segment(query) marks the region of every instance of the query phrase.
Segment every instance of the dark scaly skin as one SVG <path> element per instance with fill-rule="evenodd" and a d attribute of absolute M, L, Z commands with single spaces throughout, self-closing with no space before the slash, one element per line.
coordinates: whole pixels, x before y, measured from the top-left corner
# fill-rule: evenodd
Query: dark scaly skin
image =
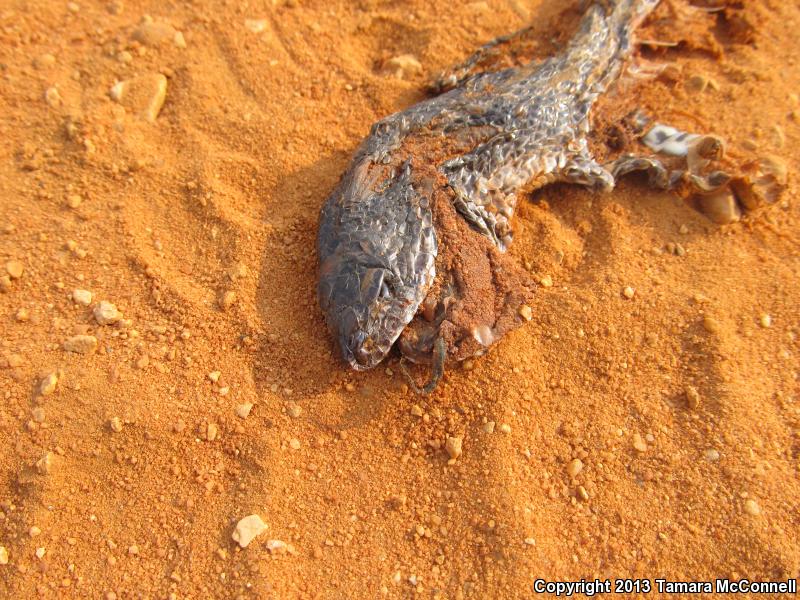
<path fill-rule="evenodd" d="M 614 174 L 592 159 L 585 140 L 592 103 L 618 76 L 632 46 L 631 33 L 659 0 L 606 0 L 590 6 L 569 46 L 562 53 L 538 64 L 470 76 L 455 89 L 376 122 L 321 212 L 318 242 L 320 268 L 318 293 L 329 327 L 336 336 L 343 358 L 356 370 L 370 369 L 383 359 L 401 335 L 400 348 L 403 355 L 417 362 L 429 360 L 434 344 L 444 345 L 447 360 L 460 360 L 479 353 L 522 322 L 517 310 L 530 296 L 532 283 L 502 254 L 512 239 L 511 223 L 518 193 L 560 180 L 609 190 L 614 184 Z"/>

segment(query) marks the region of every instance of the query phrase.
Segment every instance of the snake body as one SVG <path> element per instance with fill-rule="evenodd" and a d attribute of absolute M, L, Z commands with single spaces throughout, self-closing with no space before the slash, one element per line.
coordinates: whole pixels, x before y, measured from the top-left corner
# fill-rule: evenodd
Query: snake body
<path fill-rule="evenodd" d="M 617 79 L 632 48 L 632 34 L 639 23 L 658 4 L 658 0 L 604 0 L 590 5 L 570 43 L 559 54 L 538 63 L 468 76 L 453 89 L 378 121 L 356 152 L 349 167 L 321 210 L 318 239 L 320 304 L 344 359 L 356 370 L 370 369 L 382 360 L 412 321 L 428 321 L 434 334 L 445 326 L 448 316 L 447 293 L 468 279 L 450 271 L 448 281 L 436 283 L 443 232 L 437 229 L 445 203 L 493 248 L 492 256 L 503 252 L 512 241 L 512 219 L 520 189 L 530 190 L 559 180 L 604 189 L 613 187 L 616 175 L 593 160 L 585 137 L 590 129 L 590 111 L 595 100 Z M 468 348 L 490 345 L 502 334 L 499 315 L 488 323 L 477 323 L 463 336 L 472 338 L 471 344 L 461 344 L 455 334 L 449 336 L 446 351 L 461 360 Z M 415 360 L 433 348 L 431 336 L 416 335 L 401 345 L 401 351 Z M 423 303 L 434 288 L 441 306 L 425 316 Z M 459 262 L 446 268 L 457 269 Z"/>

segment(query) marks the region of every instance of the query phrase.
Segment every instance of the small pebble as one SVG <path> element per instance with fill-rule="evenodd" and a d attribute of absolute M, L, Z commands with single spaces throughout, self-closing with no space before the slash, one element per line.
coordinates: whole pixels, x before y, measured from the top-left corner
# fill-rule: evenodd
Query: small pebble
<path fill-rule="evenodd" d="M 709 316 L 705 316 L 703 320 L 703 326 L 706 331 L 710 333 L 716 334 L 720 333 L 721 329 L 719 322 L 715 319 Z"/>
<path fill-rule="evenodd" d="M 245 28 L 252 32 L 256 34 L 261 33 L 267 29 L 268 25 L 268 21 L 265 19 L 245 19 L 244 24 Z"/>
<path fill-rule="evenodd" d="M 220 298 L 219 303 L 220 307 L 223 311 L 227 311 L 235 303 L 236 299 L 236 295 L 234 291 L 229 290 L 224 292 Z"/>
<path fill-rule="evenodd" d="M 19 308 L 15 314 L 15 319 L 19 322 L 27 322 L 30 317 L 29 311 L 25 308 Z"/>
<path fill-rule="evenodd" d="M 237 416 L 243 419 L 248 417 L 253 407 L 253 403 L 244 403 L 238 405 L 235 410 Z"/>
<path fill-rule="evenodd" d="M 34 59 L 33 63 L 35 68 L 40 69 L 44 69 L 53 66 L 56 62 L 56 58 L 52 54 L 46 53 L 41 55 Z"/>
<path fill-rule="evenodd" d="M 511 426 L 506 423 L 502 423 L 499 428 L 502 433 L 507 434 L 511 433 Z"/>
<path fill-rule="evenodd" d="M 234 281 L 238 279 L 246 278 L 249 272 L 247 265 L 243 263 L 237 263 L 227 270 L 227 274 L 230 279 Z"/>
<path fill-rule="evenodd" d="M 51 473 L 53 465 L 54 460 L 54 456 L 51 452 L 47 452 L 36 462 L 35 467 L 38 473 L 44 475 Z"/>
<path fill-rule="evenodd" d="M 45 90 L 44 98 L 47 104 L 52 108 L 58 108 L 62 104 L 63 100 L 57 87 L 52 85 Z"/>
<path fill-rule="evenodd" d="M 690 385 L 686 385 L 685 392 L 687 400 L 687 404 L 690 409 L 695 409 L 699 407 L 701 399 L 701 397 L 697 389 Z"/>
<path fill-rule="evenodd" d="M 208 374 L 209 381 L 210 380 L 214 383 L 218 382 L 221 376 L 221 372 L 219 371 L 213 371 Z"/>
<path fill-rule="evenodd" d="M 717 462 L 720 458 L 720 453 L 715 449 L 711 448 L 706 450 L 704 454 L 705 459 L 711 462 Z"/>
<path fill-rule="evenodd" d="M 6 263 L 6 269 L 8 276 L 12 279 L 17 279 L 21 278 L 24 272 L 24 266 L 22 262 L 15 260 L 11 260 Z"/>
<path fill-rule="evenodd" d="M 550 275 L 546 275 L 542 277 L 541 277 L 539 281 L 540 285 L 547 288 L 553 287 L 553 280 L 551 276 Z"/>
<path fill-rule="evenodd" d="M 71 194 L 67 196 L 67 204 L 69 208 L 76 209 L 81 205 L 83 199 L 80 195 L 76 194 Z"/>
<path fill-rule="evenodd" d="M 123 430 L 123 423 L 119 417 L 115 416 L 109 420 L 109 425 L 112 431 L 119 433 Z"/>
<path fill-rule="evenodd" d="M 748 514 L 752 516 L 757 516 L 761 513 L 761 509 L 756 500 L 752 499 L 747 499 L 744 504 L 744 511 Z"/>
<path fill-rule="evenodd" d="M 422 417 L 424 413 L 423 409 L 418 405 L 417 404 L 413 404 L 410 409 L 410 413 L 414 416 L 418 417 Z"/>
<path fill-rule="evenodd" d="M 772 323 L 772 319 L 770 315 L 766 314 L 762 314 L 759 318 L 759 323 L 763 328 L 767 328 L 771 327 Z"/>
<path fill-rule="evenodd" d="M 160 21 L 154 21 L 151 19 L 145 19 L 133 32 L 132 37 L 134 40 L 148 46 L 153 46 L 170 41 L 174 42 L 176 31 L 170 24 Z"/>
<path fill-rule="evenodd" d="M 518 311 L 519 315 L 526 321 L 532 321 L 532 308 L 527 305 L 521 305 Z"/>
<path fill-rule="evenodd" d="M 37 558 L 41 559 L 45 556 L 46 552 L 46 551 L 45 547 L 38 547 L 35 552 L 35 554 Z"/>
<path fill-rule="evenodd" d="M 98 341 L 95 336 L 87 335 L 77 335 L 71 337 L 64 341 L 63 345 L 63 349 L 68 352 L 72 352 L 85 355 L 94 353 L 98 345 Z"/>
<path fill-rule="evenodd" d="M 259 515 L 254 514 L 243 518 L 238 522 L 232 534 L 232 539 L 239 544 L 240 548 L 246 548 L 251 542 L 257 536 L 267 529 L 267 524 L 263 521 Z"/>
<path fill-rule="evenodd" d="M 59 378 L 59 374 L 56 372 L 51 372 L 46 375 L 41 381 L 39 385 L 38 390 L 40 396 L 48 396 L 52 394 L 55 390 L 58 383 Z"/>
<path fill-rule="evenodd" d="M 288 550 L 288 545 L 283 540 L 272 539 L 267 541 L 265 545 L 268 551 L 272 554 L 285 554 Z"/>
<path fill-rule="evenodd" d="M 635 293 L 635 289 L 629 286 L 626 286 L 622 291 L 624 297 L 628 299 L 632 299 L 634 297 Z"/>
<path fill-rule="evenodd" d="M 292 401 L 290 401 L 287 406 L 287 412 L 291 418 L 297 418 L 301 416 L 302 411 L 301 407 L 296 403 Z"/>
<path fill-rule="evenodd" d="M 7 550 L 4 546 L 0 546 L 0 565 L 7 565 L 9 561 L 9 555 Z"/>
<path fill-rule="evenodd" d="M 579 498 L 583 501 L 588 501 L 590 496 L 589 495 L 588 491 L 586 490 L 584 486 L 578 486 L 577 489 L 577 494 Z"/>
<path fill-rule="evenodd" d="M 75 289 L 72 294 L 72 298 L 75 303 L 84 306 L 89 306 L 92 301 L 92 293 L 89 291 L 81 289 Z"/>
<path fill-rule="evenodd" d="M 578 458 L 574 458 L 567 466 L 567 473 L 571 478 L 575 478 L 582 470 L 584 466 L 583 462 Z"/>
<path fill-rule="evenodd" d="M 46 419 L 46 413 L 44 407 L 38 406 L 33 408 L 32 413 L 32 417 L 34 422 L 39 423 L 43 423 Z"/>
<path fill-rule="evenodd" d="M 415 75 L 422 72 L 422 65 L 416 57 L 410 54 L 406 54 L 390 58 L 386 63 L 386 69 L 394 73 L 397 78 L 403 79 L 410 75 Z"/>
<path fill-rule="evenodd" d="M 213 423 L 209 423 L 206 428 L 206 440 L 212 442 L 217 439 L 218 433 L 218 429 L 217 425 Z"/>
<path fill-rule="evenodd" d="M 486 433 L 490 434 L 494 432 L 496 423 L 494 422 L 496 421 L 489 421 L 483 425 L 483 431 Z"/>
<path fill-rule="evenodd" d="M 445 449 L 450 458 L 454 460 L 461 456 L 462 452 L 462 445 L 463 439 L 460 437 L 447 437 L 445 445 Z"/>
<path fill-rule="evenodd" d="M 299 450 L 301 447 L 301 442 L 296 438 L 291 438 L 289 442 L 289 445 L 292 450 Z"/>
<path fill-rule="evenodd" d="M 152 73 L 139 76 L 135 78 L 117 83 L 110 91 L 110 97 L 146 121 L 154 123 L 165 101 L 167 90 L 167 79 L 162 73 Z"/>
<path fill-rule="evenodd" d="M 95 319 L 99 325 L 109 325 L 118 322 L 122 317 L 122 315 L 114 304 L 106 301 L 101 301 L 94 307 L 94 315 Z"/>
<path fill-rule="evenodd" d="M 647 445 L 642 438 L 640 434 L 636 433 L 633 436 L 633 446 L 635 450 L 642 453 L 646 452 L 648 448 Z"/>

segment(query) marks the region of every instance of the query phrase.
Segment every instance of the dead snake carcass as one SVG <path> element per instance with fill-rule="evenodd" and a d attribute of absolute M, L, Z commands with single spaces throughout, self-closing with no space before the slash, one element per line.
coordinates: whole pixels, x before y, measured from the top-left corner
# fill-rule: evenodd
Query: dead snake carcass
<path fill-rule="evenodd" d="M 703 176 L 688 164 L 705 166 L 721 151 L 714 137 L 693 136 L 662 126 L 654 126 L 643 140 L 655 150 L 686 157 L 686 169 L 670 169 L 657 157 L 626 155 L 601 165 L 592 156 L 587 142 L 592 104 L 618 78 L 634 48 L 633 31 L 656 6 L 659 0 L 607 0 L 594 3 L 583 16 L 576 34 L 562 52 L 546 60 L 496 72 L 470 73 L 467 67 L 446 82 L 452 89 L 375 123 L 321 212 L 318 238 L 319 270 L 318 298 L 345 361 L 359 371 L 379 364 L 396 342 L 403 356 L 415 362 L 434 363 L 434 375 L 422 391 L 431 391 L 439 379 L 445 359 L 458 361 L 482 353 L 505 333 L 525 322 L 519 313 L 535 287 L 528 274 L 504 254 L 512 239 L 512 220 L 519 194 L 555 182 L 567 182 L 609 191 L 619 176 L 634 170 L 646 170 L 652 183 L 666 190 L 689 175 L 700 188 L 714 189 L 726 184 L 730 178 L 720 171 Z"/>

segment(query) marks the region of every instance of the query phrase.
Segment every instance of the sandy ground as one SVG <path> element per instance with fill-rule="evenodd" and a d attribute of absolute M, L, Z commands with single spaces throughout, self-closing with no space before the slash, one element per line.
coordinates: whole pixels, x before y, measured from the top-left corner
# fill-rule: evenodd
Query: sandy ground
<path fill-rule="evenodd" d="M 394 356 L 372 372 L 352 373 L 337 358 L 315 299 L 317 211 L 373 121 L 425 97 L 425 82 L 483 42 L 529 23 L 546 23 L 562 4 L 537 0 L 475 2 L 274 0 L 65 2 L 6 0 L 0 6 L 0 263 L 0 463 L 0 592 L 3 598 L 527 598 L 534 580 L 624 576 L 706 579 L 720 576 L 777 579 L 798 576 L 800 568 L 800 408 L 798 401 L 800 204 L 793 182 L 779 202 L 726 227 L 716 226 L 672 194 L 651 191 L 634 178 L 606 196 L 559 185 L 522 204 L 512 253 L 541 279 L 531 322 L 504 338 L 487 356 L 450 369 L 436 392 L 425 399 L 408 392 Z M 681 48 L 650 55 L 681 68 L 675 79 L 648 82 L 636 92 L 639 103 L 663 121 L 724 136 L 732 153 L 767 152 L 784 157 L 792 183 L 800 161 L 797 44 L 800 10 L 794 3 L 765 0 L 747 4 L 756 35 L 751 44 L 730 44 L 724 28 L 712 32 L 725 55 Z M 236 522 L 250 514 L 258 514 L 269 527 L 243 551 L 231 538 Z M 142 105 L 166 81 L 166 100 L 154 123 L 146 120 Z M 407 53 L 422 65 L 397 77 L 386 61 Z M 99 326 L 93 312 L 100 301 L 112 302 L 123 315 L 104 312 L 114 323 Z M 463 438 L 463 454 L 450 465 L 444 447 L 447 436 Z M 701 93 L 688 93 L 686 81 L 698 74 L 714 81 Z M 114 84 L 144 76 L 123 90 Z"/>

